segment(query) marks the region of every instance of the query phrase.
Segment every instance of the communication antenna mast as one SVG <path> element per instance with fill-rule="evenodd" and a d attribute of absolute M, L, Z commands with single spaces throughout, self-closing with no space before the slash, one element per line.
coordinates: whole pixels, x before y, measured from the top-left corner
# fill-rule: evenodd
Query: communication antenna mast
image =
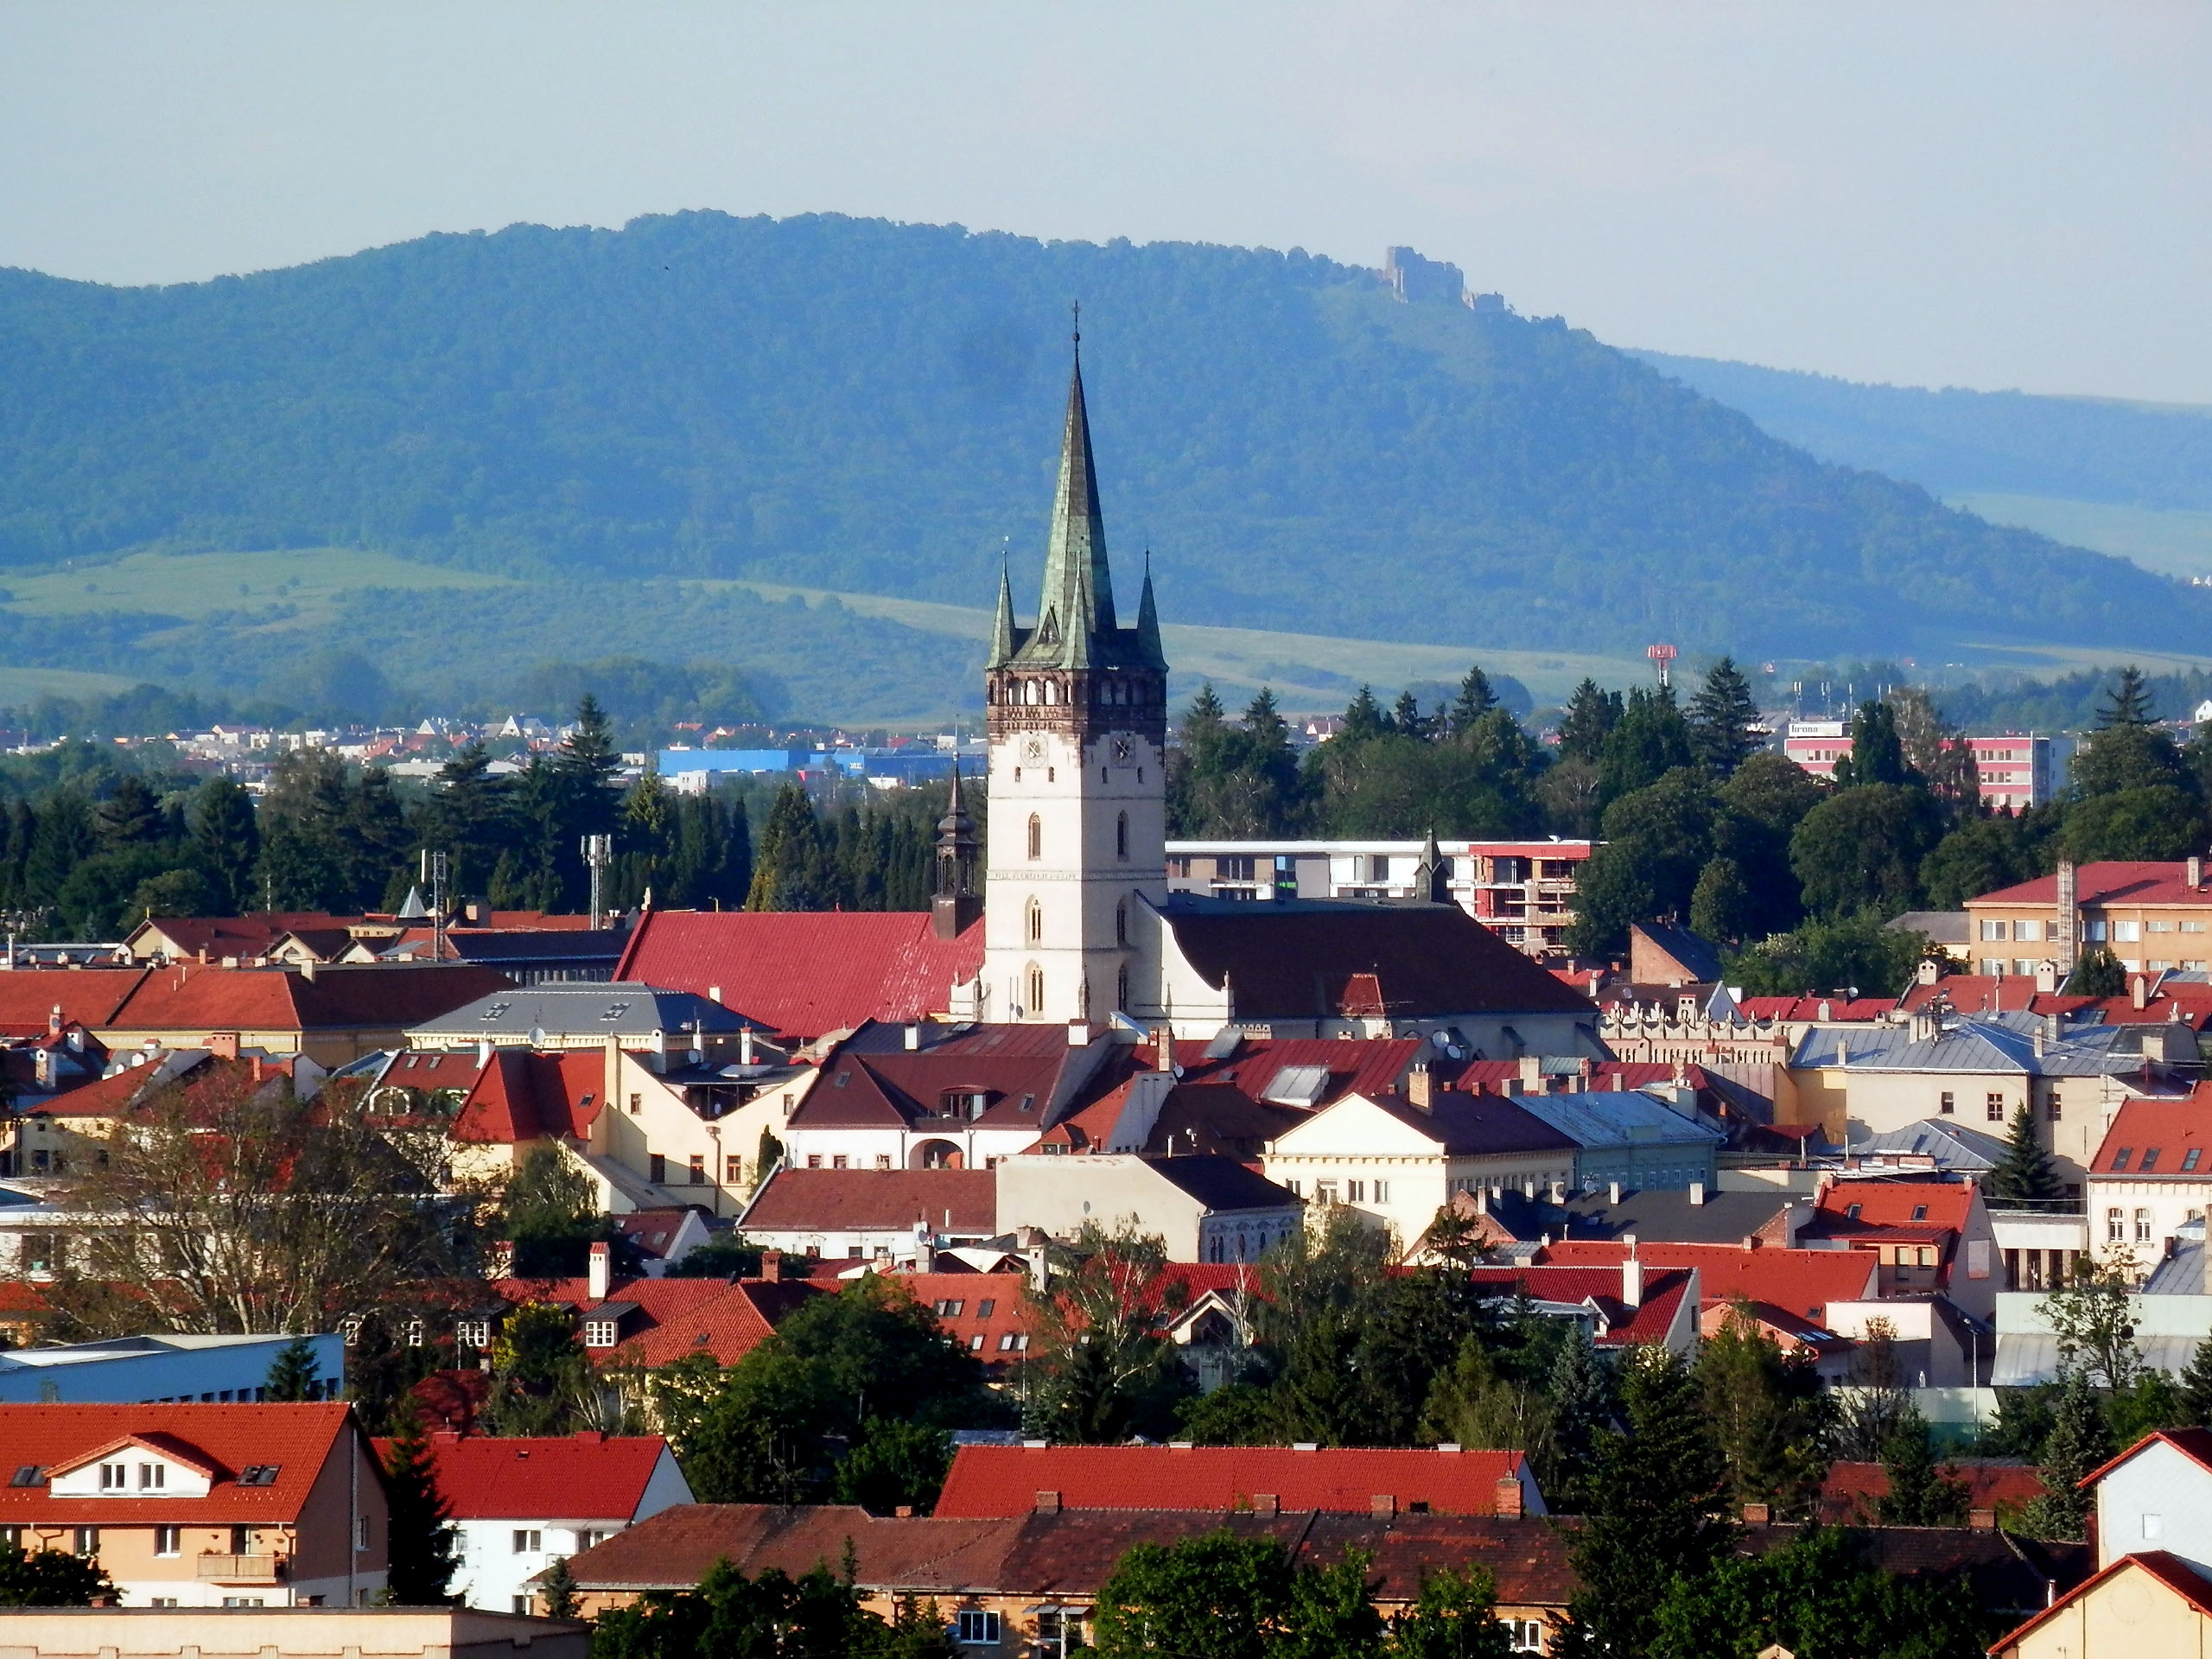
<path fill-rule="evenodd" d="M 446 891 L 448 872 L 448 855 L 443 851 L 433 851 L 426 849 L 422 852 L 419 872 L 421 882 L 428 890 L 433 934 L 433 962 L 445 960 L 446 947 L 447 907 Z"/>
<path fill-rule="evenodd" d="M 1662 689 L 1670 685 L 1670 666 L 1678 655 L 1677 648 L 1671 644 L 1659 643 L 1650 645 L 1647 650 L 1647 657 L 1655 665 L 1658 683 Z"/>
<path fill-rule="evenodd" d="M 582 837 L 582 853 L 589 872 L 589 926 L 594 932 L 601 928 L 603 918 L 603 873 L 611 861 L 612 835 L 594 834 Z"/>

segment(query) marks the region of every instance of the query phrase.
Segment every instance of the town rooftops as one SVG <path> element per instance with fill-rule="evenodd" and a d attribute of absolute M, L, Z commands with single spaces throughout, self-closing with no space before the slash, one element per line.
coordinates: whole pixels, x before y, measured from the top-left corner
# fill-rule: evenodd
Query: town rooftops
<path fill-rule="evenodd" d="M 1942 1179 L 1876 1178 L 1834 1181 L 1816 1195 L 1815 1213 L 1802 1230 L 1801 1236 L 1848 1239 L 1856 1235 L 1907 1229 L 1930 1236 L 1963 1232 L 1969 1221 L 1978 1190 L 1968 1179 Z"/>
<path fill-rule="evenodd" d="M 0 1490 L 0 1525 L 26 1528 L 110 1524 L 283 1524 L 298 1516 L 318 1476 L 352 1423 L 351 1408 L 344 1404 L 40 1404 L 0 1405 L 0 1469 L 12 1472 Z M 50 1479 L 124 1446 L 136 1446 L 153 1458 L 209 1477 L 207 1495 L 195 1497 L 170 1480 L 164 1496 L 55 1495 Z"/>
<path fill-rule="evenodd" d="M 741 1231 L 796 1232 L 916 1231 L 988 1236 L 996 1233 L 996 1178 L 993 1170 L 943 1169 L 897 1170 L 786 1168 L 779 1168 L 756 1194 L 737 1222 Z"/>
<path fill-rule="evenodd" d="M 1387 1449 L 1126 1446 L 963 1446 L 958 1448 L 934 1514 L 954 1517 L 1018 1516 L 1036 1510 L 1043 1492 L 1064 1510 L 1253 1510 L 1270 1501 L 1277 1510 L 1374 1514 L 1377 1499 L 1388 1500 L 1391 1511 L 1485 1516 L 1497 1514 L 1499 1483 L 1510 1480 L 1522 1490 L 1509 1511 L 1543 1512 L 1524 1458 L 1517 1452 L 1398 1448 Z"/>
<path fill-rule="evenodd" d="M 1945 1462 L 1942 1472 L 1967 1484 L 1969 1507 L 2011 1515 L 2045 1492 L 2041 1475 L 2034 1465 L 1981 1459 L 1962 1459 Z M 1823 1518 L 1840 1523 L 1872 1522 L 1878 1514 L 1878 1505 L 1891 1491 L 1888 1471 L 1881 1463 L 1839 1460 L 1832 1464 L 1820 1492 Z"/>
<path fill-rule="evenodd" d="M 1608 1191 L 1574 1194 L 1556 1205 L 1541 1195 L 1532 1199 L 1510 1187 L 1485 1200 L 1488 1215 L 1516 1238 L 1612 1239 L 1631 1234 L 1641 1241 L 1734 1244 L 1757 1236 L 1774 1244 L 1786 1243 L 1787 1216 L 1794 1205 L 1808 1214 L 1810 1205 L 1779 1189 L 1741 1192 L 1708 1191 L 1700 1195 L 1684 1190 L 1628 1190 L 1615 1202 Z"/>
<path fill-rule="evenodd" d="M 605 1058 L 597 1049 L 542 1054 L 525 1048 L 501 1047 L 472 1069 L 465 1069 L 474 1056 L 445 1056 L 464 1064 L 445 1068 L 445 1077 L 429 1063 L 439 1056 L 411 1052 L 396 1057 L 383 1080 L 426 1090 L 463 1086 L 468 1090 L 453 1122 L 452 1134 L 456 1141 L 518 1146 L 544 1138 L 585 1141 L 604 1106 Z"/>
<path fill-rule="evenodd" d="M 736 1033 L 747 1027 L 766 1028 L 703 995 L 632 982 L 547 983 L 519 988 L 503 982 L 501 988 L 410 1027 L 410 1039 L 428 1044 L 490 1040 L 529 1041 L 616 1039 L 626 1046 L 691 1036 Z"/>
<path fill-rule="evenodd" d="M 1653 1241 L 1637 1236 L 1635 1253 L 1650 1268 L 1697 1268 L 1702 1301 L 1707 1307 L 1742 1301 L 1765 1305 L 1792 1317 L 1825 1325 L 1829 1302 L 1862 1300 L 1877 1293 L 1878 1265 L 1872 1253 L 1854 1250 L 1813 1250 L 1770 1246 L 1747 1248 L 1742 1243 L 1685 1243 Z M 1623 1241 L 1567 1240 L 1546 1247 L 1533 1259 L 1535 1266 L 1599 1267 L 1617 1273 L 1630 1248 Z"/>
<path fill-rule="evenodd" d="M 2108 1473 L 2142 1453 L 2154 1444 L 2164 1444 L 2178 1452 L 2206 1471 L 2212 1473 L 2212 1431 L 2199 1427 L 2158 1430 L 2144 1436 L 2083 1477 L 2078 1484 L 2084 1490 L 2091 1489 Z"/>
<path fill-rule="evenodd" d="M 2106 1133 L 2088 1168 L 2091 1176 L 2212 1180 L 2212 1090 L 2201 1083 L 2190 1096 L 2180 1101 L 2125 1101 Z"/>
<path fill-rule="evenodd" d="M 328 966 L 306 971 L 283 968 L 221 968 L 182 962 L 143 970 L 139 982 L 104 1023 L 111 1031 L 236 1032 L 405 1030 L 498 991 L 512 989 L 510 981 L 491 969 L 469 964 L 384 964 Z"/>
<path fill-rule="evenodd" d="M 1538 1114 L 1524 1109 L 1521 1099 L 1453 1092 L 1437 1095 L 1426 1110 L 1400 1098 L 1370 1099 L 1369 1103 L 1434 1140 L 1446 1156 L 1464 1157 L 1553 1151 L 1572 1151 L 1582 1144 L 1569 1133 Z"/>
<path fill-rule="evenodd" d="M 1695 1268 L 1648 1269 L 1643 1273 L 1639 1302 L 1631 1305 L 1624 1299 L 1625 1274 L 1619 1267 L 1475 1267 L 1467 1271 L 1471 1283 L 1503 1297 L 1524 1293 L 1534 1301 L 1567 1306 L 1590 1306 L 1599 1318 L 1594 1339 L 1600 1348 L 1662 1343 L 1681 1312 L 1683 1300 L 1697 1275 Z"/>
<path fill-rule="evenodd" d="M 1000 1025 L 976 1027 L 947 1036 L 926 1026 L 916 1033 L 917 1047 L 906 1048 L 899 1028 L 869 1025 L 824 1056 L 820 1079 L 789 1120 L 793 1128 L 1010 1128 L 1035 1134 L 1047 1125 L 1053 1109 L 1102 1068 L 1120 1076 L 1129 1065 L 1129 1046 L 1102 1038 L 1096 1046 L 1071 1045 L 1062 1025 Z M 902 1037 L 895 1045 L 883 1041 L 891 1034 Z"/>
<path fill-rule="evenodd" d="M 1987 1174 L 2004 1157 L 2007 1147 L 2005 1140 L 1961 1124 L 1935 1118 L 1921 1120 L 1896 1129 L 1853 1140 L 1850 1150 L 1854 1158 L 1870 1160 L 1929 1160 L 1936 1169 L 1980 1177 Z"/>
<path fill-rule="evenodd" d="M 2077 902 L 2084 909 L 2121 906 L 2212 906 L 2212 887 L 2190 885 L 2188 862 L 2111 861 L 2080 864 L 2075 872 Z M 1965 900 L 1969 909 L 1986 907 L 2055 907 L 2057 901 L 2056 874 L 2046 874 Z"/>
<path fill-rule="evenodd" d="M 1216 1154 L 1145 1157 L 1143 1162 L 1166 1181 L 1211 1212 L 1302 1208 L 1302 1198 L 1231 1158 Z"/>
<path fill-rule="evenodd" d="M 612 1320 L 617 1327 L 613 1344 L 587 1344 L 587 1352 L 598 1362 L 657 1366 L 694 1354 L 707 1354 L 725 1366 L 735 1363 L 772 1333 L 774 1326 L 804 1301 L 824 1292 L 823 1287 L 795 1279 L 728 1281 L 710 1278 L 640 1277 L 613 1280 L 604 1298 L 593 1298 L 588 1280 L 537 1281 L 510 1279 L 493 1281 L 493 1288 L 512 1304 L 538 1302 L 570 1309 L 586 1324 Z"/>
<path fill-rule="evenodd" d="M 633 1516 L 668 1446 L 658 1435 L 610 1436 L 590 1431 L 565 1437 L 482 1437 L 439 1432 L 431 1437 L 438 1488 L 457 1520 L 557 1518 L 626 1522 Z M 382 1440 L 377 1443 L 380 1456 L 391 1443 Z"/>
<path fill-rule="evenodd" d="M 1438 1017 L 1460 1014 L 1548 1013 L 1595 1015 L 1594 1005 L 1452 904 L 1280 900 L 1262 905 L 1211 899 L 1179 893 L 1171 894 L 1161 913 L 1179 951 L 1208 986 L 1230 989 L 1236 1019 L 1371 1019 Z"/>
<path fill-rule="evenodd" d="M 737 1007 L 786 1038 L 806 1042 L 873 1020 L 912 1022 L 946 1010 L 952 985 L 974 979 L 983 961 L 982 925 L 978 921 L 954 940 L 938 939 L 929 912 L 645 912 L 633 930 L 615 977 L 679 988 Z"/>
<path fill-rule="evenodd" d="M 1578 1093 L 1517 1096 L 1511 1103 L 1587 1150 L 1599 1151 L 1643 1146 L 1687 1144 L 1712 1147 L 1725 1142 L 1726 1132 L 1700 1122 L 1641 1091 L 1588 1091 Z"/>
<path fill-rule="evenodd" d="M 93 1029 L 111 1026 L 115 1010 L 122 1005 L 149 972 L 147 969 L 133 967 L 61 969 L 24 969 L 0 972 L 0 1032 L 11 1039 L 48 1033 L 57 1007 L 62 1022 Z"/>

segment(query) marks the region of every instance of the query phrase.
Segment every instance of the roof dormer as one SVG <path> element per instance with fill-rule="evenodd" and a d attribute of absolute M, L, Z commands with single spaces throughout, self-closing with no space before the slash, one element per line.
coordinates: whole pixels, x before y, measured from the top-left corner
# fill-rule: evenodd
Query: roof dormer
<path fill-rule="evenodd" d="M 206 1497 L 220 1471 L 218 1465 L 198 1449 L 175 1437 L 156 1433 L 126 1437 L 49 1468 L 47 1481 L 49 1492 L 56 1497 L 168 1498 Z"/>

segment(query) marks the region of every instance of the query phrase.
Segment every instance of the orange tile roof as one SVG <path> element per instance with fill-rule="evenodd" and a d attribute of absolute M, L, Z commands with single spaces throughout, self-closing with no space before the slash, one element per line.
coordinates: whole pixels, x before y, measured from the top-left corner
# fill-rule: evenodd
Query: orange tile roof
<path fill-rule="evenodd" d="M 94 1029 L 110 1025 L 113 1014 L 150 970 L 135 968 L 0 970 L 0 1032 L 13 1036 L 47 1033 L 53 1008 L 59 1006 L 65 1020 Z"/>
<path fill-rule="evenodd" d="M 899 1273 L 892 1275 L 918 1302 L 931 1309 L 945 1335 L 983 1364 L 995 1368 L 1009 1363 L 1025 1351 L 1034 1328 L 1031 1307 L 1025 1294 L 1026 1276 L 1019 1273 Z"/>
<path fill-rule="evenodd" d="M 741 1219 L 741 1227 L 753 1230 L 815 1232 L 861 1230 L 901 1230 L 925 1221 L 932 1230 L 963 1234 L 989 1234 L 996 1231 L 996 1177 L 990 1170 L 845 1170 L 781 1167 L 756 1194 Z"/>
<path fill-rule="evenodd" d="M 540 1302 L 574 1308 L 582 1320 L 607 1304 L 630 1304 L 637 1310 L 626 1317 L 615 1348 L 586 1350 L 594 1363 L 658 1366 L 693 1353 L 709 1353 L 722 1365 L 734 1364 L 772 1333 L 773 1326 L 802 1302 L 832 1287 L 806 1281 L 639 1277 L 612 1281 L 606 1299 L 591 1298 L 587 1280 L 531 1281 L 510 1279 L 492 1281 L 492 1289 L 512 1302 Z"/>
<path fill-rule="evenodd" d="M 2014 1511 L 2045 1492 L 2041 1475 L 2034 1465 L 1980 1459 L 1967 1459 L 1944 1465 L 1944 1473 L 1967 1484 L 1971 1508 Z M 1871 1522 L 1877 1513 L 1876 1504 L 1890 1492 L 1889 1473 L 1880 1463 L 1839 1460 L 1832 1464 L 1820 1493 L 1823 1513 L 1832 1519 L 1847 1522 L 1855 1517 Z"/>
<path fill-rule="evenodd" d="M 1641 1303 L 1631 1310 L 1621 1299 L 1624 1284 L 1620 1269 L 1540 1266 L 1525 1267 L 1479 1267 L 1470 1269 L 1467 1276 L 1474 1284 L 1492 1287 L 1501 1295 L 1523 1289 L 1531 1299 L 1575 1304 L 1594 1302 L 1605 1314 L 1609 1330 L 1596 1339 L 1600 1347 L 1618 1347 L 1662 1342 L 1688 1290 L 1688 1271 L 1672 1268 L 1645 1272 Z"/>
<path fill-rule="evenodd" d="M 454 1124 L 453 1135 L 456 1141 L 481 1144 L 518 1145 L 545 1137 L 584 1141 L 604 1108 L 605 1055 L 596 1050 L 541 1053 L 510 1047 L 494 1050 L 488 1063 L 475 1071 Z M 467 1071 L 440 1083 L 427 1067 L 405 1068 L 396 1063 L 385 1082 L 403 1080 L 418 1071 L 425 1080 L 411 1086 L 437 1088 L 458 1085 Z"/>
<path fill-rule="evenodd" d="M 1853 1220 L 1862 1228 L 1919 1226 L 1959 1232 L 1967 1226 L 1975 1194 L 1973 1184 L 1963 1180 L 1893 1180 L 1873 1179 L 1834 1182 L 1818 1196 L 1814 1225 L 1827 1230 Z M 1856 1217 L 1848 1212 L 1856 1206 Z"/>
<path fill-rule="evenodd" d="M 0 1525 L 280 1524 L 297 1520 L 317 1475 L 352 1426 L 350 1408 L 343 1404 L 67 1404 L 0 1405 L 0 1470 L 67 1468 L 129 1438 L 167 1438 L 219 1473 L 207 1497 L 54 1497 L 48 1486 L 0 1486 Z M 239 1486 L 236 1476 L 252 1465 L 276 1465 L 278 1475 L 269 1485 Z"/>
<path fill-rule="evenodd" d="M 404 1029 L 512 985 L 509 979 L 487 969 L 465 964 L 383 964 L 321 968 L 313 976 L 282 968 L 225 968 L 183 963 L 145 971 L 138 984 L 104 1023 L 110 1029 L 191 1033 L 219 1031 L 295 1031 L 372 1028 Z"/>
<path fill-rule="evenodd" d="M 855 1028 L 867 1020 L 909 1021 L 946 1010 L 952 984 L 973 978 L 982 964 L 982 925 L 979 921 L 953 941 L 938 939 L 930 912 L 647 912 L 636 925 L 613 976 L 708 995 L 719 988 L 721 1004 L 766 1023 L 785 1037 L 808 1042 L 830 1032 Z"/>
<path fill-rule="evenodd" d="M 1402 1511 L 1424 1503 L 1432 1514 L 1494 1515 L 1497 1483 L 1521 1475 L 1526 1461 L 1518 1452 L 1415 1449 L 1159 1446 L 961 1446 L 933 1513 L 939 1517 L 978 1519 L 1023 1516 L 1035 1510 L 1039 1491 L 1058 1491 L 1064 1510 L 1251 1510 L 1255 1497 L 1273 1495 L 1281 1510 L 1369 1513 L 1375 1497 L 1390 1497 Z"/>
<path fill-rule="evenodd" d="M 2192 887 L 2188 884 L 2186 862 L 2109 861 L 2083 863 L 2076 870 L 2078 903 L 2084 908 L 2120 905 L 2212 906 L 2212 886 Z M 2056 875 L 2049 874 L 1965 900 L 1967 906 L 2050 906 L 2056 904 Z"/>
<path fill-rule="evenodd" d="M 437 1484 L 456 1520 L 569 1518 L 628 1522 L 633 1518 L 667 1443 L 661 1436 L 613 1436 L 588 1431 L 567 1437 L 489 1438 L 440 1432 L 431 1437 Z M 376 1442 L 380 1459 L 388 1452 L 391 1440 Z"/>
<path fill-rule="evenodd" d="M 1739 1300 L 1767 1303 L 1792 1315 L 1824 1324 L 1828 1302 L 1854 1300 L 1872 1295 L 1879 1267 L 1869 1251 L 1815 1250 L 1710 1243 L 1638 1243 L 1637 1254 L 1648 1268 L 1695 1268 L 1699 1269 L 1701 1302 L 1707 1307 Z M 1617 1274 L 1629 1248 L 1618 1240 L 1567 1240 L 1545 1247 L 1535 1257 L 1535 1265 L 1606 1268 Z"/>
<path fill-rule="evenodd" d="M 2123 1102 L 2088 1166 L 2091 1173 L 2212 1180 L 2212 1162 L 2208 1161 L 2206 1149 L 2212 1145 L 2212 1087 L 2201 1081 L 2189 1096 L 2177 1102 L 2138 1100 Z M 2126 1171 L 2115 1170 L 2114 1161 L 2124 1150 L 2129 1154 Z M 2143 1160 L 2155 1150 L 2156 1167 L 2146 1170 Z M 2194 1154 L 2196 1167 L 2184 1169 Z"/>

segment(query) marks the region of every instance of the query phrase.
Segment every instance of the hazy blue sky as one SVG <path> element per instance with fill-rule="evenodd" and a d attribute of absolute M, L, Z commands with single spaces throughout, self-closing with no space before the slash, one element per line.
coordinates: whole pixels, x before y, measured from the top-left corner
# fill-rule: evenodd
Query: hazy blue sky
<path fill-rule="evenodd" d="M 528 221 L 617 225 L 637 214 L 696 207 L 777 215 L 827 210 L 1070 238 L 1188 238 L 1307 249 L 1370 264 L 1392 241 L 1455 261 L 1528 314 L 1561 314 L 1611 341 L 1880 379 L 2212 402 L 2212 4 L 2197 3 L 1609 5 L 1110 3 L 480 4 L 214 4 L 10 0 L 0 7 L 0 263 L 114 283 L 167 282 L 295 263 L 423 233 Z"/>

